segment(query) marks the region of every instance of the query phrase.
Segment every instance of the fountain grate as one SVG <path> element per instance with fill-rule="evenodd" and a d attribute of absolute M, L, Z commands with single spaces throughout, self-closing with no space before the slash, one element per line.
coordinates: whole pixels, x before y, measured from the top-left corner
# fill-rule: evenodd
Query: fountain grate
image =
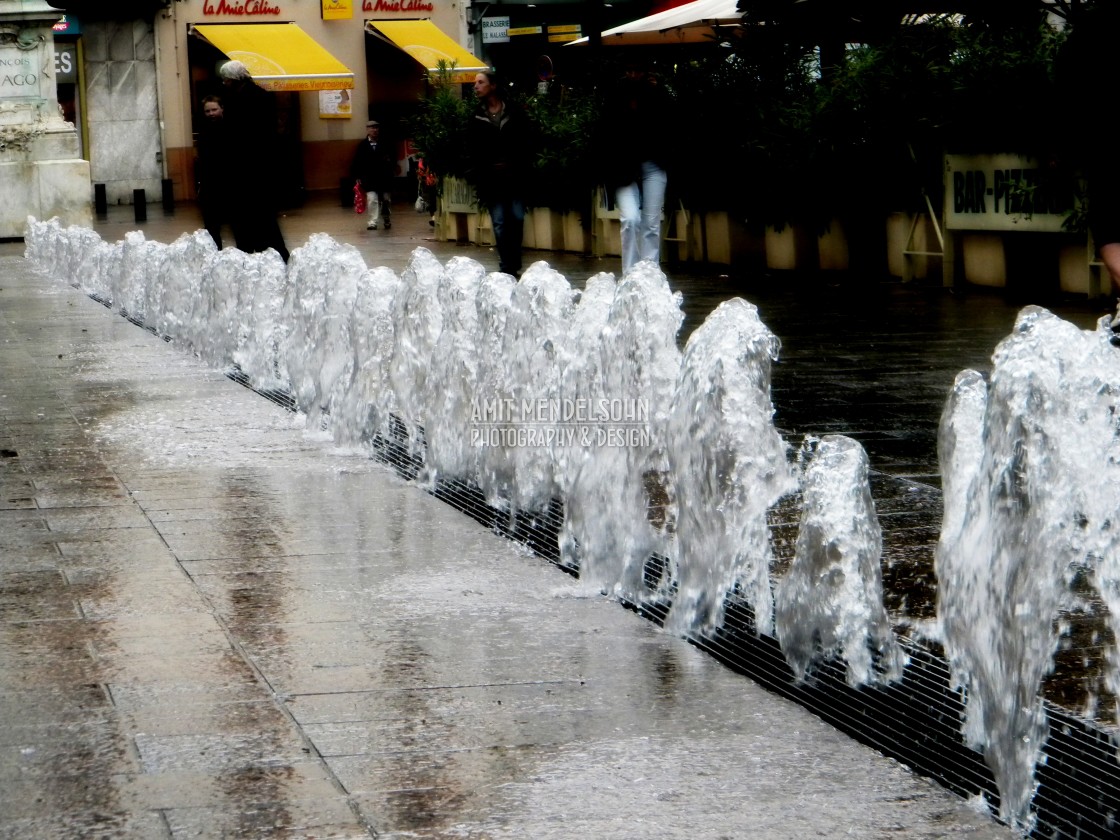
<path fill-rule="evenodd" d="M 952 688 L 950 669 L 939 649 L 912 638 L 899 639 L 910 659 L 901 680 L 894 684 L 853 687 L 846 683 L 846 664 L 839 658 L 816 663 L 803 682 L 797 683 L 776 639 L 756 634 L 753 610 L 733 591 L 725 599 L 723 623 L 712 633 L 687 637 L 688 641 L 738 673 L 748 677 L 778 695 L 798 703 L 848 735 L 901 762 L 967 799 L 982 794 L 997 811 L 1000 799 L 995 781 L 981 754 L 965 745 L 960 732 L 965 707 L 960 693 Z M 1037 771 L 1039 786 L 1033 802 L 1037 822 L 1032 837 L 1090 840 L 1115 838 L 1120 807 L 1120 770 L 1116 745 L 1109 734 L 1096 724 L 1046 701 L 1050 730 L 1044 757 Z M 490 505 L 479 488 L 466 480 L 439 480 L 428 492 L 501 535 L 520 542 L 576 577 L 579 570 L 562 564 L 557 542 L 564 516 L 561 502 L 553 501 L 545 511 L 513 513 Z M 873 474 L 871 481 L 877 504 L 884 498 L 886 511 L 903 507 L 902 499 L 939 514 L 940 494 L 932 488 L 882 474 Z M 402 436 L 395 447 L 381 441 L 374 453 L 404 476 L 415 477 L 423 465 Z M 797 500 L 786 498 L 771 511 L 772 534 L 796 524 Z M 644 579 L 650 592 L 665 592 L 661 582 L 668 569 L 668 559 L 653 555 L 646 564 Z M 921 522 L 908 529 L 925 542 L 921 555 L 931 576 L 937 530 Z M 663 601 L 623 605 L 662 626 L 671 604 Z M 775 538 L 776 570 L 789 563 L 794 542 Z M 912 543 L 884 528 L 884 553 Z M 916 588 L 928 599 L 935 592 L 919 573 Z"/>

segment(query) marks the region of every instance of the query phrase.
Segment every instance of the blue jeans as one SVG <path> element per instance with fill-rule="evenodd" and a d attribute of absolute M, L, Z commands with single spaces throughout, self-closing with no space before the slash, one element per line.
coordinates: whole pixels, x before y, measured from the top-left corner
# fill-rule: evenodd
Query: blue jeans
<path fill-rule="evenodd" d="M 499 259 L 499 271 L 515 276 L 520 273 L 522 261 L 522 248 L 525 212 L 524 202 L 519 198 L 503 198 L 490 203 L 489 208 Z"/>
<path fill-rule="evenodd" d="M 660 236 L 661 220 L 667 183 L 667 173 L 654 163 L 642 162 L 640 180 L 618 188 L 616 194 L 616 205 L 619 211 L 622 260 L 622 271 L 624 276 L 640 260 L 660 261 Z"/>

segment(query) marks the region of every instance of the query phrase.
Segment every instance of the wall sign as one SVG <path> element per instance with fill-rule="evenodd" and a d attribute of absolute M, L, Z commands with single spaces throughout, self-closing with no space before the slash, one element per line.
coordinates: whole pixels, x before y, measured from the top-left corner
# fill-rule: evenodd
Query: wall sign
<path fill-rule="evenodd" d="M 353 17 L 353 7 L 352 0 L 321 0 L 322 20 L 349 19 Z"/>
<path fill-rule="evenodd" d="M 510 39 L 509 32 L 509 16 L 502 16 L 500 17 L 485 17 L 481 20 L 482 36 L 482 43 L 508 43 Z"/>
<path fill-rule="evenodd" d="M 280 7 L 266 0 L 204 0 L 202 7 L 202 15 L 207 16 L 228 15 L 245 17 L 256 16 L 279 16 L 282 12 Z"/>
<path fill-rule="evenodd" d="M 36 50 L 31 52 L 5 46 L 0 48 L 0 98 L 15 98 L 38 97 L 40 93 L 40 69 Z"/>
<path fill-rule="evenodd" d="M 362 9 L 363 13 L 374 12 L 384 13 L 395 12 L 402 12 L 431 14 L 434 10 L 434 4 L 425 0 L 363 0 Z"/>
<path fill-rule="evenodd" d="M 947 155 L 945 159 L 945 228 L 968 230 L 1060 232 L 1067 215 L 1074 206 L 1074 184 L 1033 158 L 1011 154 L 986 155 Z"/>
<path fill-rule="evenodd" d="M 78 79 L 77 72 L 78 68 L 77 43 L 71 43 L 55 42 L 55 48 L 54 63 L 56 82 L 60 84 L 77 83 Z"/>
<path fill-rule="evenodd" d="M 571 24 L 567 25 L 551 25 L 547 27 L 548 41 L 552 43 L 563 43 L 575 40 L 579 38 L 581 28 L 579 24 Z"/>
<path fill-rule="evenodd" d="M 52 31 L 57 35 L 78 36 L 81 32 L 80 22 L 76 16 L 65 14 L 52 27 Z"/>
<path fill-rule="evenodd" d="M 349 90 L 322 90 L 318 92 L 319 104 L 319 118 L 324 119 L 349 119 L 352 115 L 352 105 L 351 94 Z"/>

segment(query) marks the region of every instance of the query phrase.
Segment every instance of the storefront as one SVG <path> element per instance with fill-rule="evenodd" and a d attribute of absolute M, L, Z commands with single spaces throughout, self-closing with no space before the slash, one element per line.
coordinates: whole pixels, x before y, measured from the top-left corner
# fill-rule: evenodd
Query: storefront
<path fill-rule="evenodd" d="M 482 64 L 460 45 L 469 40 L 462 6 L 457 2 L 422 0 L 180 0 L 171 4 L 155 21 L 166 168 L 177 198 L 193 197 L 195 133 L 201 122 L 201 99 L 208 94 L 222 92 L 217 68 L 230 57 L 246 62 L 258 83 L 276 94 L 283 170 L 278 175 L 286 203 L 297 203 L 305 192 L 336 189 L 348 170 L 356 142 L 365 135 L 365 121 L 372 117 L 383 123 L 383 135 L 399 144 L 403 176 L 407 171 L 404 159 L 407 120 L 425 93 L 427 73 L 445 55 L 465 70 Z"/>
<path fill-rule="evenodd" d="M 279 117 L 280 191 L 286 203 L 295 205 L 310 191 L 337 191 L 370 116 L 382 122 L 382 136 L 397 143 L 402 177 L 407 173 L 407 124 L 426 92 L 428 75 L 443 61 L 454 63 L 466 96 L 477 68 L 495 64 L 507 77 L 546 78 L 564 43 L 592 28 L 580 15 L 633 17 L 649 0 L 630 0 L 608 5 L 561 3 L 472 5 L 462 0 L 138 0 L 112 5 L 54 0 L 68 19 L 58 34 L 59 91 L 66 117 L 79 127 L 83 154 L 89 159 L 93 181 L 105 190 L 109 204 L 130 202 L 139 188 L 154 202 L 169 189 L 175 199 L 193 199 L 195 146 L 204 96 L 222 91 L 217 68 L 232 55 L 247 63 L 262 85 L 276 93 Z"/>

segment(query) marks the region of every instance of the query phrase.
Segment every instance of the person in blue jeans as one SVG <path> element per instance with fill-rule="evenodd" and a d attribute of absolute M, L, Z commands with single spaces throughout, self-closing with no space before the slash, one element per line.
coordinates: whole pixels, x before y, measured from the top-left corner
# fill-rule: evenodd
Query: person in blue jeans
<path fill-rule="evenodd" d="M 643 64 L 631 63 L 626 66 L 625 76 L 607 98 L 604 114 L 602 142 L 612 151 L 604 162 L 606 186 L 614 191 L 616 206 L 619 210 L 623 276 L 640 260 L 660 261 L 661 241 L 661 222 L 669 176 L 676 154 L 675 134 L 677 121 L 673 113 L 673 98 Z"/>
<path fill-rule="evenodd" d="M 477 73 L 473 91 L 479 105 L 468 123 L 468 179 L 474 187 L 479 200 L 489 211 L 494 231 L 499 260 L 499 271 L 516 277 L 520 275 L 522 264 L 522 246 L 525 212 L 525 191 L 534 143 L 532 129 L 528 118 L 520 108 L 507 100 L 494 74 L 490 71 Z"/>

